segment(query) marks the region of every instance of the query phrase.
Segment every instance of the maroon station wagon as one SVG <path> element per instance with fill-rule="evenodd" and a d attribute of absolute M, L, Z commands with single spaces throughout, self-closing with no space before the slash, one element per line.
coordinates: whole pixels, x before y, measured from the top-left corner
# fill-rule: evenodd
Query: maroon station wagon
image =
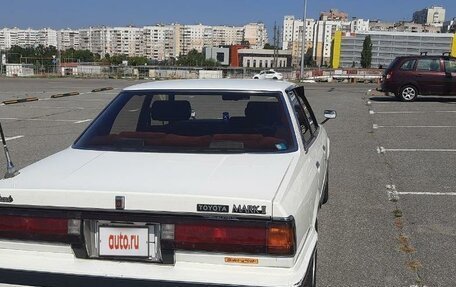
<path fill-rule="evenodd" d="M 421 54 L 420 56 L 402 56 L 395 59 L 386 70 L 382 78 L 381 91 L 388 95 L 391 93 L 402 101 L 414 101 L 420 95 L 429 95 L 452 96 L 456 96 L 456 59 L 445 54 L 441 56 L 430 56 Z"/>

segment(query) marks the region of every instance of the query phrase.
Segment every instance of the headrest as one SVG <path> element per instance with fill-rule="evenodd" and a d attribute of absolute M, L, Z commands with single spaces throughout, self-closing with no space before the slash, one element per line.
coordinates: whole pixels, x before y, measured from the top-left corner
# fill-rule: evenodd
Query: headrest
<path fill-rule="evenodd" d="M 248 120 L 258 123 L 265 124 L 271 124 L 276 122 L 280 122 L 280 104 L 277 102 L 249 102 L 245 110 L 245 114 Z"/>
<path fill-rule="evenodd" d="M 187 101 L 155 101 L 151 108 L 151 119 L 159 121 L 177 121 L 186 120 L 190 119 L 191 113 L 191 104 Z"/>

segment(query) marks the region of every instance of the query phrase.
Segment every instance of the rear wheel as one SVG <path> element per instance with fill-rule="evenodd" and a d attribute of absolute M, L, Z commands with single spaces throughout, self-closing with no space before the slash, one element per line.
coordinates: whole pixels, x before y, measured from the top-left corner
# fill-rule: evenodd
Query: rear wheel
<path fill-rule="evenodd" d="M 399 98 L 401 101 L 408 102 L 415 101 L 418 95 L 418 91 L 414 86 L 410 85 L 405 85 L 407 86 L 402 87 L 399 93 Z"/>
<path fill-rule="evenodd" d="M 316 285 L 316 281 L 317 261 L 317 248 L 316 246 L 310 262 L 308 268 L 306 272 L 305 278 L 301 287 L 315 287 Z"/>

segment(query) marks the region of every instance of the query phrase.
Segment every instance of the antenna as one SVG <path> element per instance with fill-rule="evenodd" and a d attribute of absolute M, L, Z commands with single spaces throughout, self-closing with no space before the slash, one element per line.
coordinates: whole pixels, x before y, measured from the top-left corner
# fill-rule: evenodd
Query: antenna
<path fill-rule="evenodd" d="M 14 166 L 11 160 L 11 159 L 6 143 L 6 141 L 1 123 L 0 124 L 0 134 L 3 145 L 4 150 L 7 164 L 7 171 L 4 177 L 5 178 L 11 178 L 15 176 L 19 173 Z"/>

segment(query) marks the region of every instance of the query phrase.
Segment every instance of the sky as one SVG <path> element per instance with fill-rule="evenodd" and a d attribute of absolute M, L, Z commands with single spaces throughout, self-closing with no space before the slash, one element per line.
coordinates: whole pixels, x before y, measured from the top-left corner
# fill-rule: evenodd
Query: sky
<path fill-rule="evenodd" d="M 298 18 L 302 18 L 303 12 L 304 0 L 127 0 L 76 0 L 72 1 L 52 0 L 0 0 L 0 27 L 39 28 L 49 27 L 54 29 L 67 28 L 79 28 L 91 26 L 120 26 L 129 25 L 138 26 L 151 25 L 159 23 L 169 23 L 194 24 L 201 23 L 209 25 L 244 25 L 250 22 L 264 22 L 271 32 L 275 22 L 279 25 L 283 25 L 283 16 L 288 15 L 294 15 Z M 410 20 L 414 11 L 431 6 L 444 6 L 447 10 L 446 17 L 448 21 L 456 16 L 456 0 L 308 0 L 308 18 L 318 18 L 320 12 L 335 8 L 348 13 L 350 17 L 354 17 L 366 19 L 380 19 L 386 21 Z"/>

